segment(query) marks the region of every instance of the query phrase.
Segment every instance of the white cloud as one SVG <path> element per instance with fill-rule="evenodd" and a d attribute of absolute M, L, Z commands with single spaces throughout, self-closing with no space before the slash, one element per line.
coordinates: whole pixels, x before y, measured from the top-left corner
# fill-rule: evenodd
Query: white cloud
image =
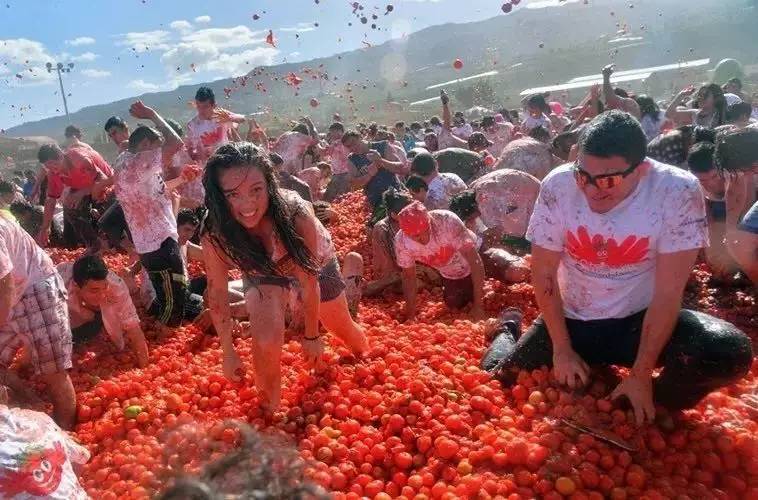
<path fill-rule="evenodd" d="M 301 55 L 302 54 L 298 51 L 294 51 L 289 54 L 290 57 L 297 57 Z"/>
<path fill-rule="evenodd" d="M 21 38 L 0 40 L 0 60 L 5 60 L 8 64 L 6 68 L 9 74 L 20 75 L 21 79 L 16 77 L 10 79 L 14 86 L 38 85 L 51 82 L 55 79 L 52 74 L 47 72 L 45 66 L 46 62 L 55 62 L 53 57 L 42 43 L 34 40 Z"/>
<path fill-rule="evenodd" d="M 195 18 L 194 21 L 197 23 L 201 23 L 206 24 L 211 22 L 211 17 L 207 15 L 203 15 Z"/>
<path fill-rule="evenodd" d="M 7 59 L 16 64 L 27 64 L 26 61 L 30 64 L 37 63 L 45 63 L 53 59 L 45 47 L 41 42 L 22 38 L 14 39 L 0 40 L 0 58 Z"/>
<path fill-rule="evenodd" d="M 213 46 L 199 43 L 181 43 L 167 51 L 161 57 L 161 62 L 165 65 L 168 72 L 175 74 L 178 68 L 180 73 L 192 72 L 191 65 L 195 64 L 196 68 L 201 68 L 208 62 L 218 57 L 220 53 L 218 49 Z"/>
<path fill-rule="evenodd" d="M 275 58 L 279 53 L 277 49 L 270 47 L 260 47 L 233 54 L 221 54 L 208 63 L 204 68 L 222 73 L 225 76 L 239 76 L 247 73 L 257 66 L 272 64 Z"/>
<path fill-rule="evenodd" d="M 75 46 L 90 45 L 96 42 L 95 38 L 84 36 L 82 37 L 78 37 L 72 40 L 66 40 L 64 44 L 71 46 Z"/>
<path fill-rule="evenodd" d="M 200 30 L 184 36 L 182 39 L 183 42 L 200 44 L 208 46 L 212 46 L 218 49 L 242 47 L 262 43 L 266 40 L 262 36 L 264 32 L 259 30 L 255 32 L 242 25 L 230 28 L 211 28 Z"/>
<path fill-rule="evenodd" d="M 127 86 L 128 88 L 143 92 L 160 90 L 160 85 L 147 82 L 142 79 L 137 79 L 139 80 L 134 80 L 128 83 Z"/>
<path fill-rule="evenodd" d="M 296 26 L 279 28 L 278 31 L 287 32 L 295 32 L 300 33 L 313 31 L 317 28 L 311 23 L 306 23 L 302 22 L 295 25 Z"/>
<path fill-rule="evenodd" d="M 169 32 L 162 30 L 157 30 L 146 32 L 131 32 L 119 35 L 116 45 L 133 49 L 137 52 L 144 52 L 148 50 L 162 51 L 170 48 L 169 42 L 171 37 Z"/>
<path fill-rule="evenodd" d="M 193 27 L 191 23 L 185 20 L 176 20 L 171 22 L 169 26 L 174 30 L 184 33 L 191 31 Z"/>
<path fill-rule="evenodd" d="M 70 60 L 74 62 L 89 62 L 93 61 L 99 57 L 98 55 L 91 52 L 85 52 L 85 53 L 71 57 Z"/>
<path fill-rule="evenodd" d="M 105 78 L 111 75 L 111 72 L 106 70 L 92 69 L 86 69 L 81 72 L 84 76 L 91 78 Z"/>

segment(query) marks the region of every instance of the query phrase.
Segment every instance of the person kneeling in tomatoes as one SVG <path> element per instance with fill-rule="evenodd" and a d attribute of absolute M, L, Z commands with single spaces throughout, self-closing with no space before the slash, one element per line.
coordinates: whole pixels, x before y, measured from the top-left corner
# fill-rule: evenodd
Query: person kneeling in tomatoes
<path fill-rule="evenodd" d="M 483 300 L 484 280 L 484 267 L 478 252 L 479 240 L 454 213 L 446 210 L 436 210 L 428 211 L 422 203 L 416 201 L 402 209 L 398 215 L 399 229 L 395 237 L 394 244 L 397 265 L 402 269 L 403 292 L 405 297 L 405 321 L 415 318 L 416 312 L 417 281 L 416 276 L 416 261 L 427 265 L 437 270 L 442 276 L 444 303 L 451 309 L 459 309 L 473 301 L 471 313 L 474 320 L 484 320 Z"/>
<path fill-rule="evenodd" d="M 56 422 L 65 429 L 70 429 L 75 422 L 76 408 L 76 394 L 67 370 L 72 367 L 72 340 L 69 322 L 64 285 L 51 259 L 19 225 L 0 214 L 0 384 L 9 386 L 17 394 L 30 394 L 29 384 L 24 382 L 8 369 L 19 350 L 23 347 L 34 372 L 45 384 L 53 405 L 53 410 Z"/>
<path fill-rule="evenodd" d="M 753 360 L 750 338 L 732 324 L 700 312 L 682 309 L 683 292 L 700 249 L 709 244 L 703 192 L 695 175 L 646 157 L 646 137 L 638 121 L 627 113 L 612 110 L 594 119 L 582 134 L 577 162 L 556 168 L 545 178 L 526 234 L 532 245 L 532 270 L 535 296 L 541 315 L 516 343 L 513 328 L 508 328 L 492 344 L 498 355 L 485 354 L 484 366 L 506 382 L 512 381 L 514 372 L 552 365 L 556 379 L 572 388 L 588 384 L 591 365 L 619 365 L 632 368 L 610 397 L 625 398 L 631 403 L 638 424 L 654 419 L 656 403 L 670 410 L 690 408 L 715 389 L 734 383 L 748 372 Z M 663 368 L 659 376 L 654 376 L 655 369 Z"/>
<path fill-rule="evenodd" d="M 117 275 L 109 270 L 105 263 L 99 256 L 82 256 L 74 262 L 60 263 L 57 268 L 68 290 L 68 307 L 74 345 L 88 341 L 104 331 L 109 339 L 120 351 L 125 347 L 124 336 L 128 341 L 140 367 L 148 365 L 148 349 L 137 312 L 133 303 L 126 283 Z"/>

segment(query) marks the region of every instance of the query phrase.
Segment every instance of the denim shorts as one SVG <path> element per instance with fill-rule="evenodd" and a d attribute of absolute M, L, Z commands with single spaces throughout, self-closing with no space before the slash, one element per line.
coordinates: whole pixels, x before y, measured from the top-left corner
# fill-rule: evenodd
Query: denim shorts
<path fill-rule="evenodd" d="M 328 302 L 337 298 L 346 289 L 346 284 L 343 280 L 337 258 L 333 257 L 327 264 L 323 266 L 319 272 L 318 279 L 321 302 Z M 297 279 L 285 276 L 267 275 L 243 276 L 243 293 L 247 293 L 250 288 L 256 288 L 263 285 L 267 285 L 276 286 L 289 289 Z"/>

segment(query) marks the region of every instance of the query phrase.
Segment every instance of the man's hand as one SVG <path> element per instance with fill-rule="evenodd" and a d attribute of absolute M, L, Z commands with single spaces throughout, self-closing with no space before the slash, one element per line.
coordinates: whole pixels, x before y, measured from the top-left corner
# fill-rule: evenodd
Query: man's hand
<path fill-rule="evenodd" d="M 212 119 L 218 123 L 228 123 L 232 122 L 232 114 L 230 111 L 223 108 L 215 108 L 211 114 Z"/>
<path fill-rule="evenodd" d="M 320 336 L 311 340 L 303 338 L 302 345 L 303 353 L 307 364 L 318 371 L 322 371 L 324 364 L 322 357 L 324 349 L 323 343 Z"/>
<path fill-rule="evenodd" d="M 193 325 L 199 329 L 204 332 L 208 330 L 213 326 L 211 313 L 209 309 L 205 308 L 194 320 Z"/>
<path fill-rule="evenodd" d="M 184 166 L 180 175 L 182 179 L 190 183 L 202 175 L 202 169 L 199 164 L 195 163 L 189 163 Z"/>
<path fill-rule="evenodd" d="M 141 101 L 137 101 L 132 104 L 129 110 L 130 114 L 134 117 L 140 119 L 149 119 L 151 120 L 155 117 L 156 113 L 153 109 L 147 106 Z"/>
<path fill-rule="evenodd" d="M 585 386 L 588 382 L 590 370 L 585 361 L 570 347 L 554 350 L 553 359 L 554 374 L 559 383 L 566 385 L 571 388 L 577 388 Z"/>
<path fill-rule="evenodd" d="M 449 97 L 444 89 L 443 88 L 440 92 L 440 98 L 443 105 L 448 105 L 449 101 Z"/>
<path fill-rule="evenodd" d="M 223 357 L 223 373 L 226 378 L 235 382 L 240 382 L 244 373 L 244 368 L 240 358 L 234 349 L 230 349 L 229 352 L 226 352 Z"/>
<path fill-rule="evenodd" d="M 627 398 L 632 406 L 637 424 L 641 425 L 645 422 L 650 422 L 654 421 L 655 415 L 655 408 L 653 400 L 652 377 L 633 373 L 622 381 L 616 388 L 611 395 L 611 399 L 617 399 L 623 396 Z"/>
<path fill-rule="evenodd" d="M 605 66 L 602 70 L 602 74 L 604 78 L 610 78 L 610 77 L 613 73 L 615 69 L 615 64 L 612 63 Z"/>

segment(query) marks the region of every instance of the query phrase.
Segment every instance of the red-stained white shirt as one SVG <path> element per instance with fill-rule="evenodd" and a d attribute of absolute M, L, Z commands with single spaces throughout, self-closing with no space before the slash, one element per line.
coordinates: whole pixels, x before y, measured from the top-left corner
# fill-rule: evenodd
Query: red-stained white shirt
<path fill-rule="evenodd" d="M 648 159 L 642 168 L 647 168 L 635 190 L 617 206 L 603 214 L 592 211 L 584 194 L 577 185 L 571 165 L 564 165 L 553 170 L 543 181 L 526 236 L 532 243 L 548 250 L 561 253 L 558 281 L 566 317 L 581 320 L 589 320 L 627 317 L 649 307 L 653 297 L 657 255 L 705 247 L 709 245 L 704 196 L 698 180 L 686 171 Z"/>
<path fill-rule="evenodd" d="M 401 230 L 397 232 L 394 242 L 396 261 L 399 267 L 406 268 L 413 266 L 416 261 L 438 270 L 443 277 L 452 280 L 464 279 L 472 273 L 467 260 L 462 255 L 461 250 L 467 248 L 479 248 L 480 242 L 476 235 L 466 227 L 460 219 L 452 212 L 445 210 L 433 210 L 428 213 L 431 219 L 430 238 L 428 243 L 422 244 L 405 235 Z"/>

